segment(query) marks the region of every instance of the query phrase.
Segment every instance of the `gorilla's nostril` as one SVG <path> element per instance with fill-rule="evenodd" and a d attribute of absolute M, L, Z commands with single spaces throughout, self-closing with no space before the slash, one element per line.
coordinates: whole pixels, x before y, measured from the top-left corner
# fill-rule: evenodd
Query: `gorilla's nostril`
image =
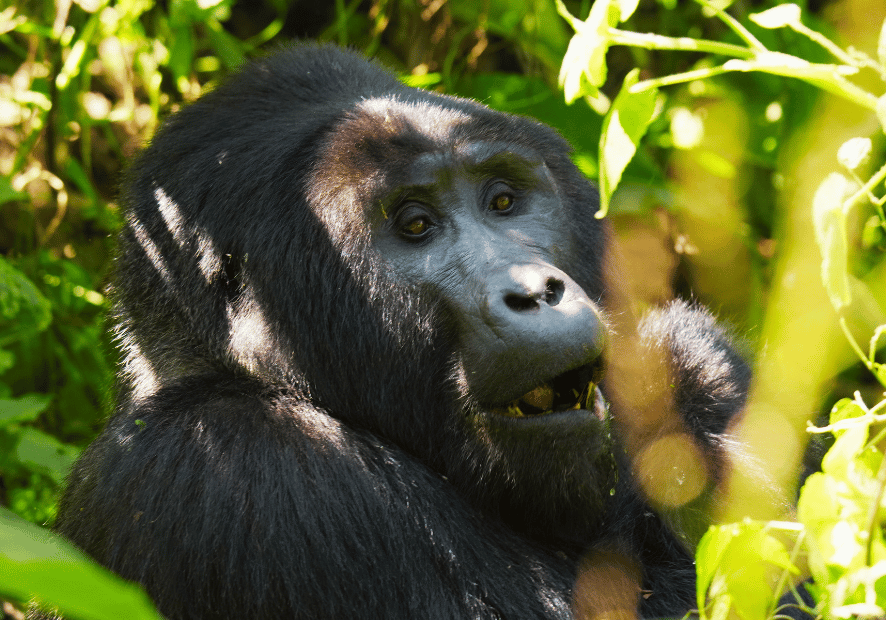
<path fill-rule="evenodd" d="M 553 306 L 557 305 L 562 300 L 565 290 L 565 285 L 561 280 L 554 278 L 549 278 L 546 283 L 546 286 L 544 294 L 544 300 L 548 305 Z"/>

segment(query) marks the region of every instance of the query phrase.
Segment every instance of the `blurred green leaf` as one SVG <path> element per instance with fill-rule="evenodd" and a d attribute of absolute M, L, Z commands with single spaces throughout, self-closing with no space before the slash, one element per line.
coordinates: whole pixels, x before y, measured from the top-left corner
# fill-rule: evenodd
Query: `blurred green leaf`
<path fill-rule="evenodd" d="M 858 137 L 848 140 L 838 149 L 837 158 L 840 164 L 850 171 L 854 171 L 869 160 L 873 147 L 871 139 Z"/>
<path fill-rule="evenodd" d="M 52 318 L 50 302 L 44 297 L 33 283 L 20 271 L 14 267 L 4 258 L 0 256 L 0 345 L 22 339 L 31 334 L 41 332 L 49 326 Z"/>
<path fill-rule="evenodd" d="M 27 194 L 24 192 L 14 190 L 14 189 L 9 179 L 5 176 L 0 176 L 0 205 L 13 201 L 27 199 Z"/>
<path fill-rule="evenodd" d="M 0 507 L 0 594 L 18 600 L 27 601 L 34 597 L 43 605 L 58 608 L 60 612 L 70 618 L 80 620 L 162 620 L 145 593 L 138 587 L 125 581 L 99 566 L 57 535 L 23 520 Z"/>
<path fill-rule="evenodd" d="M 234 69 L 243 63 L 245 59 L 242 43 L 224 30 L 217 20 L 207 20 L 206 24 L 210 40 L 215 51 L 221 59 L 227 69 Z"/>
<path fill-rule="evenodd" d="M 19 462 L 27 466 L 32 470 L 41 472 L 49 476 L 58 484 L 63 483 L 71 467 L 79 454 L 79 450 L 75 447 L 62 443 L 54 437 L 35 428 L 25 427 L 21 429 L 15 451 L 15 455 Z"/>
<path fill-rule="evenodd" d="M 11 423 L 34 421 L 49 405 L 52 401 L 52 396 L 45 394 L 27 394 L 21 397 L 10 399 L 0 399 L 0 428 Z"/>
<path fill-rule="evenodd" d="M 797 575 L 799 571 L 792 562 L 783 543 L 767 532 L 763 523 L 752 521 L 746 521 L 742 523 L 711 527 L 699 543 L 697 554 L 697 601 L 700 609 L 704 609 L 706 596 L 711 595 L 714 601 L 714 612 L 711 617 L 726 617 L 726 610 L 722 608 L 728 604 L 743 620 L 757 620 L 765 617 L 775 601 L 775 595 L 769 584 L 772 565 Z M 722 599 L 718 606 L 717 599 Z"/>
<path fill-rule="evenodd" d="M 837 477 L 845 476 L 850 464 L 861 452 L 867 442 L 868 434 L 868 426 L 864 424 L 858 424 L 850 427 L 840 434 L 831 448 L 826 454 L 822 462 L 822 470 Z"/>
<path fill-rule="evenodd" d="M 185 26 L 174 29 L 171 37 L 172 41 L 169 51 L 169 55 L 168 66 L 175 80 L 176 85 L 180 84 L 181 80 L 187 79 L 190 75 L 194 57 L 194 43 L 192 33 L 189 26 Z"/>
<path fill-rule="evenodd" d="M 817 240 L 822 257 L 821 277 L 832 304 L 839 311 L 850 303 L 851 297 L 848 275 L 848 249 L 846 217 L 842 207 L 842 202 L 856 190 L 856 184 L 840 173 L 831 173 L 818 187 L 813 200 L 813 218 Z"/>

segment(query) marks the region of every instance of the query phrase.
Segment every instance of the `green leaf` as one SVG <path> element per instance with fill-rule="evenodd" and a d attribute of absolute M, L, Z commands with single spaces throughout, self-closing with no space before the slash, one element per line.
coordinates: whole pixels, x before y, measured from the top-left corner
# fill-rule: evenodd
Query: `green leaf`
<path fill-rule="evenodd" d="M 822 471 L 838 478 L 845 477 L 851 462 L 860 455 L 866 443 L 868 436 L 868 425 L 860 424 L 851 427 L 844 431 L 836 440 L 834 444 L 825 455 L 822 461 Z"/>
<path fill-rule="evenodd" d="M 843 398 L 834 404 L 829 415 L 829 424 L 833 425 L 844 420 L 861 417 L 866 413 L 854 400 L 847 398 Z M 845 429 L 840 429 L 832 432 L 837 437 L 841 436 L 845 431 Z"/>
<path fill-rule="evenodd" d="M 587 20 L 581 21 L 570 14 L 561 0 L 557 0 L 558 11 L 572 26 L 576 33 L 570 41 L 567 51 L 563 59 L 559 76 L 559 85 L 563 90 L 567 102 L 571 103 L 584 95 L 597 96 L 598 88 L 605 83 L 607 72 L 605 58 L 611 40 L 609 29 L 617 24 L 622 11 L 615 0 L 599 0 L 592 5 Z"/>
<path fill-rule="evenodd" d="M 639 69 L 635 69 L 626 76 L 622 88 L 604 120 L 599 147 L 600 177 L 600 210 L 596 217 L 604 217 L 608 210 L 611 197 L 619 183 L 624 170 L 633 157 L 642 138 L 655 114 L 658 90 L 654 88 L 635 93 L 630 93 L 630 88 L 638 82 Z"/>
<path fill-rule="evenodd" d="M 17 341 L 44 330 L 49 326 L 52 318 L 50 301 L 42 294 L 26 275 L 14 267 L 4 258 L 0 256 L 0 346 L 5 342 Z"/>
<path fill-rule="evenodd" d="M 190 28 L 186 27 L 181 27 L 174 30 L 171 35 L 172 41 L 169 55 L 168 66 L 174 77 L 176 84 L 190 75 L 194 54 L 194 46 L 193 37 Z"/>
<path fill-rule="evenodd" d="M 774 600 L 775 594 L 768 585 L 773 566 L 798 575 L 799 570 L 794 566 L 786 549 L 780 541 L 768 533 L 762 522 L 746 521 L 742 523 L 711 527 L 700 542 L 696 556 L 698 569 L 697 596 L 700 609 L 704 608 L 704 601 L 709 595 L 713 600 L 714 615 L 726 617 L 724 606 L 729 605 L 743 620 L 754 620 L 765 617 Z"/>
<path fill-rule="evenodd" d="M 828 534 L 833 526 L 840 518 L 840 504 L 837 498 L 837 481 L 831 476 L 818 472 L 808 477 L 801 490 L 797 505 L 797 517 L 808 531 L 807 544 L 809 566 L 815 581 L 819 586 L 824 587 L 831 583 L 832 579 L 828 570 L 826 556 L 832 555 Z"/>
<path fill-rule="evenodd" d="M 801 17 L 801 8 L 797 5 L 792 3 L 790 4 L 782 4 L 757 14 L 751 14 L 749 17 L 753 22 L 762 27 L 768 29 L 775 29 L 800 23 Z"/>
<path fill-rule="evenodd" d="M 886 227 L 878 215 L 871 215 L 865 222 L 862 229 L 861 239 L 863 247 L 868 250 L 878 247 L 886 238 Z"/>
<path fill-rule="evenodd" d="M 27 199 L 27 193 L 20 191 L 16 191 L 13 187 L 8 177 L 2 176 L 4 177 L 0 177 L 0 205 L 13 201 Z"/>
<path fill-rule="evenodd" d="M 49 531 L 27 522 L 5 509 L 0 508 L 0 595 L 25 601 L 35 597 L 42 604 L 58 608 L 63 615 L 81 620 L 161 620 L 147 596 L 138 586 L 127 582 L 94 563 L 71 545 Z"/>
<path fill-rule="evenodd" d="M 838 311 L 849 304 L 851 300 L 848 275 L 848 249 L 846 216 L 842 208 L 842 202 L 855 191 L 855 184 L 843 175 L 838 173 L 832 173 L 818 187 L 813 200 L 813 217 L 817 240 L 822 257 L 821 277 L 832 304 Z"/>
<path fill-rule="evenodd" d="M 241 65 L 245 60 L 245 55 L 241 42 L 226 31 L 217 20 L 211 19 L 206 22 L 210 40 L 214 49 L 227 69 L 234 69 Z"/>
<path fill-rule="evenodd" d="M 18 398 L 8 399 L 0 399 L 0 428 L 11 423 L 34 421 L 49 405 L 52 401 L 52 396 L 45 394 L 28 394 Z"/>
<path fill-rule="evenodd" d="M 62 484 L 80 452 L 76 447 L 62 443 L 54 437 L 34 428 L 26 427 L 21 430 L 14 454 L 17 460 L 32 470 L 42 472 L 49 476 L 58 484 Z"/>

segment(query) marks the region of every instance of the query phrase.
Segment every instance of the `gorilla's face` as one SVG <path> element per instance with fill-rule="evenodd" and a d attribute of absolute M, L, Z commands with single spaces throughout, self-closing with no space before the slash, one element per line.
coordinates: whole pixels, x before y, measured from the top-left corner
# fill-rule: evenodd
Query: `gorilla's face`
<path fill-rule="evenodd" d="M 570 273 L 581 272 L 582 252 L 599 252 L 603 248 L 584 247 L 578 235 L 593 219 L 593 203 L 575 206 L 549 164 L 544 128 L 482 109 L 489 119 L 481 119 L 425 101 L 418 105 L 387 99 L 365 101 L 336 131 L 325 158 L 346 182 L 323 196 L 337 205 L 360 203 L 351 213 L 321 211 L 320 216 L 336 238 L 368 228 L 369 244 L 396 278 L 435 300 L 451 326 L 454 339 L 451 379 L 460 398 L 450 425 L 460 439 L 443 444 L 470 446 L 470 451 L 444 457 L 446 473 L 504 512 L 519 512 L 516 523 L 552 523 L 551 513 L 568 514 L 583 525 L 598 518 L 614 479 L 605 400 L 596 384 L 601 379 L 605 329 L 596 303 Z M 504 118 L 526 127 L 501 127 Z"/>

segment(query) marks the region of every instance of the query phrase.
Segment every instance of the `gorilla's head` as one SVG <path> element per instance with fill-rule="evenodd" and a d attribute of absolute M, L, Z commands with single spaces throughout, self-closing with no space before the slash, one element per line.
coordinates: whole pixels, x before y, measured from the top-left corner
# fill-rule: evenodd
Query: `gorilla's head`
<path fill-rule="evenodd" d="M 597 523 L 616 478 L 605 399 L 599 388 L 607 329 L 602 318 L 605 224 L 595 219 L 596 193 L 571 162 L 567 145 L 552 129 L 528 119 L 496 112 L 475 102 L 409 88 L 361 56 L 330 47 L 297 46 L 251 66 L 171 119 L 130 171 L 129 212 L 121 259 L 117 302 L 133 399 L 142 398 L 166 380 L 220 366 L 260 377 L 276 388 L 296 393 L 331 416 L 391 441 L 428 463 L 474 501 L 518 527 L 555 535 L 585 530 Z"/>

